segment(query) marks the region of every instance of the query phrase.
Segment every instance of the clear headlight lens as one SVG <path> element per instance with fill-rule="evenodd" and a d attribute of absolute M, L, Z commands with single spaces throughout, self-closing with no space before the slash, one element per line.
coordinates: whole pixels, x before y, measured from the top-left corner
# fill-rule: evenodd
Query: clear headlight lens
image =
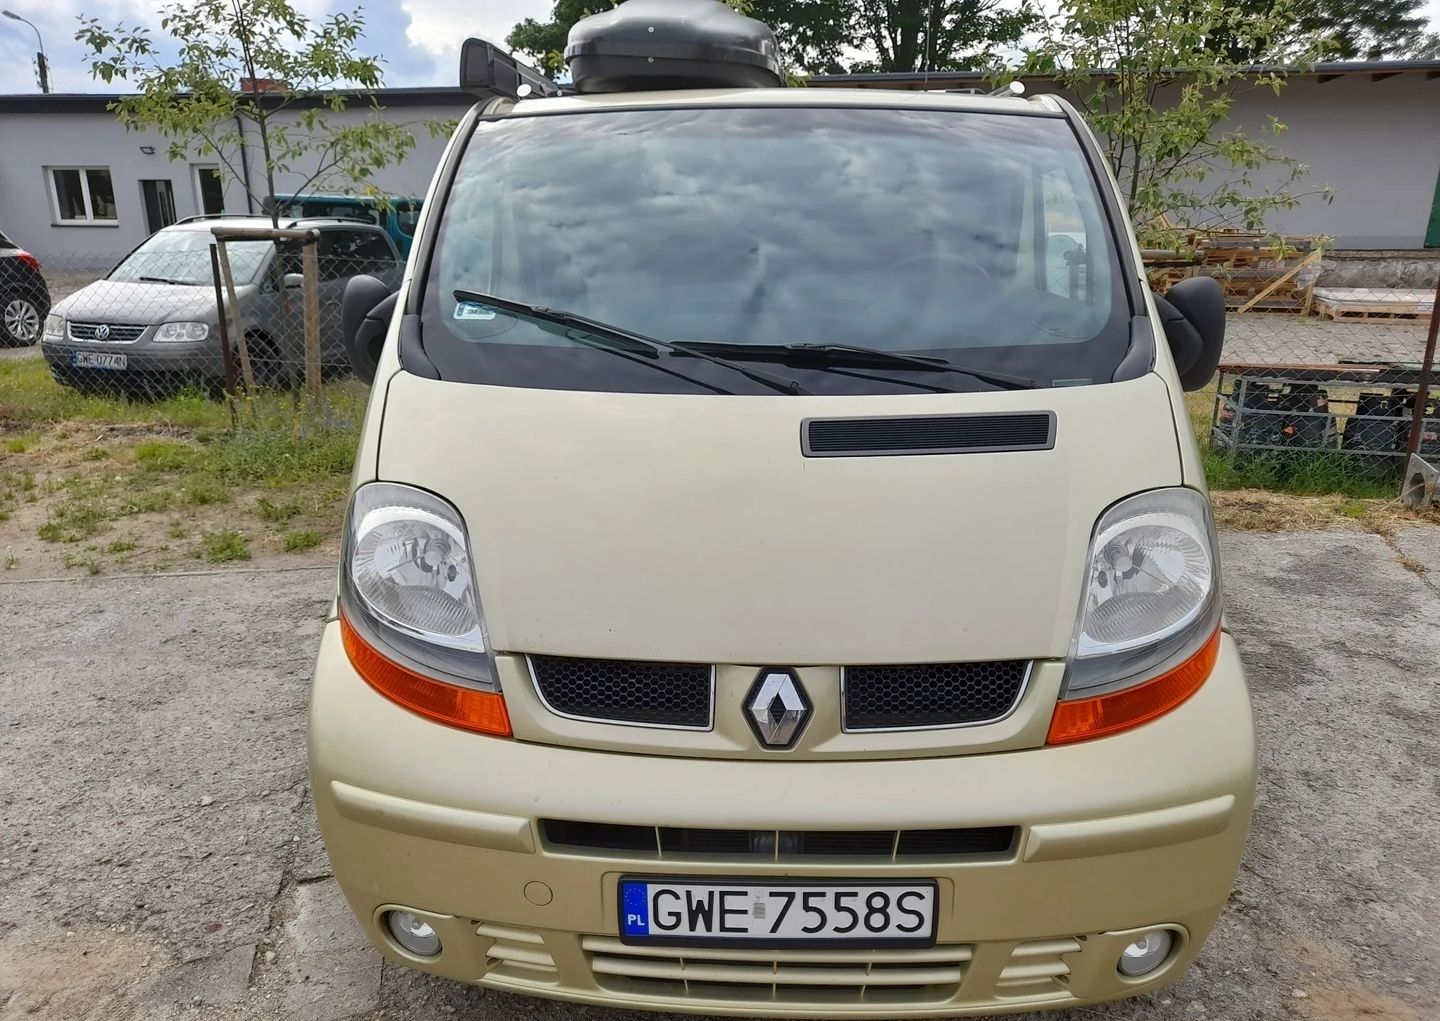
<path fill-rule="evenodd" d="M 157 329 L 154 339 L 160 342 L 196 342 L 206 340 L 209 335 L 210 326 L 202 322 L 169 322 L 163 324 Z"/>
<path fill-rule="evenodd" d="M 61 315 L 51 313 L 46 316 L 43 327 L 43 338 L 53 340 L 57 340 L 63 337 L 65 326 L 65 321 Z"/>
<path fill-rule="evenodd" d="M 350 509 L 342 569 L 342 597 L 353 624 L 366 630 L 382 645 L 420 666 L 425 672 L 460 681 L 493 686 L 494 674 L 475 586 L 467 533 L 458 511 L 446 501 L 426 491 L 391 483 L 371 483 L 358 488 Z"/>
<path fill-rule="evenodd" d="M 1066 697 L 1083 697 L 1139 682 L 1208 637 L 1219 617 L 1219 561 L 1207 499 L 1195 490 L 1176 488 L 1140 494 L 1117 503 L 1102 514 L 1093 537 L 1065 689 Z"/>

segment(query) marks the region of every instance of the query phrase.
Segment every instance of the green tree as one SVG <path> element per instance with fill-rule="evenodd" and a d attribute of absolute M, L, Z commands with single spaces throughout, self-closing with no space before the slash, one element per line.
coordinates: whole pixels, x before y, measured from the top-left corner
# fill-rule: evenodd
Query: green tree
<path fill-rule="evenodd" d="M 283 174 L 303 174 L 297 193 L 320 188 L 351 190 L 362 186 L 377 169 L 399 161 L 414 147 L 413 127 L 386 121 L 372 97 L 369 106 L 378 114 L 359 121 L 331 119 L 350 103 L 345 89 L 375 89 L 383 83 L 380 59 L 355 52 L 365 24 L 361 12 L 333 14 L 318 23 L 308 20 L 285 0 L 197 0 L 160 7 L 162 32 L 172 41 L 164 46 L 143 27 L 105 27 L 96 19 L 83 17 L 76 38 L 91 50 L 90 74 L 103 82 L 128 81 L 137 91 L 110 106 L 127 128 L 155 130 L 170 139 L 169 158 L 186 160 L 192 152 L 219 160 L 234 181 L 246 181 L 239 159 L 249 126 L 259 143 L 264 195 L 248 195 L 256 203 L 276 193 L 276 178 Z M 278 226 L 278 211 L 271 209 L 272 222 Z"/>
<path fill-rule="evenodd" d="M 1037 19 L 1023 0 L 932 0 L 730 0 L 733 7 L 772 26 L 789 70 L 807 73 L 874 72 L 971 69 L 992 65 L 998 48 L 1016 43 Z M 570 28 L 582 17 L 615 7 L 621 0 L 556 0 L 549 21 L 525 20 L 517 24 L 506 39 L 507 45 L 528 55 L 543 71 L 556 76 L 563 70 L 563 51 Z M 845 56 L 859 53 L 863 57 L 846 68 Z"/>
<path fill-rule="evenodd" d="M 1025 60 L 1024 72 L 1053 75 L 1060 85 L 1077 97 L 1108 155 L 1143 243 L 1173 248 L 1180 232 L 1166 223 L 1201 228 L 1225 225 L 1262 230 L 1271 211 L 1293 207 L 1307 194 L 1329 194 L 1299 190 L 1309 167 L 1285 155 L 1274 143 L 1286 126 L 1272 115 L 1257 134 L 1224 124 L 1239 92 L 1246 89 L 1282 90 L 1284 75 L 1236 64 L 1226 50 L 1231 44 L 1262 55 L 1270 66 L 1307 66 L 1325 47 L 1319 34 L 1298 29 L 1292 11 L 1282 2 L 1237 19 L 1232 0 L 1062 0 L 1057 16 L 1046 20 Z"/>
<path fill-rule="evenodd" d="M 1025 32 L 1037 23 L 1038 17 L 1025 2 L 1016 6 L 1003 0 L 859 0 L 855 4 L 857 30 L 850 43 L 874 54 L 874 58 L 854 64 L 851 71 L 903 72 L 980 69 L 994 65 L 998 49 L 1017 43 Z"/>
<path fill-rule="evenodd" d="M 1405 56 L 1423 43 L 1428 20 L 1424 13 L 1427 0 L 1310 0 L 1299 9 L 1302 26 L 1320 32 L 1330 45 L 1329 55 L 1341 60 L 1358 59 L 1375 60 Z"/>

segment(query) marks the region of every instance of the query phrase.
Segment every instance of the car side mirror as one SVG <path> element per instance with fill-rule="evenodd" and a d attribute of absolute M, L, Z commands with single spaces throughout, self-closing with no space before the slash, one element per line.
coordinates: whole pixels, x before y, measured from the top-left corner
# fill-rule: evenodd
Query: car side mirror
<path fill-rule="evenodd" d="M 304 282 L 304 277 L 302 273 L 284 273 L 282 286 L 286 289 L 296 289 L 303 288 Z"/>
<path fill-rule="evenodd" d="M 1153 295 L 1181 384 L 1187 392 L 1204 388 L 1214 376 L 1220 360 L 1226 327 L 1226 308 L 1223 290 L 1214 277 L 1198 276 L 1185 279 L 1173 285 L 1164 296 Z"/>
<path fill-rule="evenodd" d="M 341 318 L 343 342 L 355 375 L 367 384 L 374 381 L 380 355 L 399 293 L 392 294 L 389 287 L 375 277 L 362 274 L 350 278 L 347 282 L 341 298 Z"/>

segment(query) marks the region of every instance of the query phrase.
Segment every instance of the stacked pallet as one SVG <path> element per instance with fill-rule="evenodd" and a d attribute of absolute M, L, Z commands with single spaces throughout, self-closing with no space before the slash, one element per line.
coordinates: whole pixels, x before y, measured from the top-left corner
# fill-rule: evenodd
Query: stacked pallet
<path fill-rule="evenodd" d="M 1187 231 L 1184 250 L 1173 252 L 1145 251 L 1144 256 L 1153 283 L 1161 290 L 1187 276 L 1202 273 L 1216 278 L 1224 289 L 1228 307 L 1233 311 L 1261 311 L 1308 312 L 1310 288 L 1319 272 L 1319 263 L 1329 239 L 1311 235 L 1279 237 L 1257 231 L 1227 230 Z"/>
<path fill-rule="evenodd" d="M 1427 320 L 1434 312 L 1435 292 L 1430 290 L 1395 288 L 1334 288 L 1324 287 L 1314 289 L 1314 308 L 1319 315 L 1335 320 L 1355 320 L 1404 321 Z"/>

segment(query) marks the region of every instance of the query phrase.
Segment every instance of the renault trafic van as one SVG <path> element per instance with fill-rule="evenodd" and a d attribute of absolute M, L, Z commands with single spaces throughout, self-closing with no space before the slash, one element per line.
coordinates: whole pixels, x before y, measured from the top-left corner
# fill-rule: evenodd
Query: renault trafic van
<path fill-rule="evenodd" d="M 807 1018 L 920 1017 L 1077 1006 L 1152 991 L 1184 975 L 1226 903 L 1248 829 L 1255 781 L 1251 713 L 1241 665 L 1222 618 L 1216 535 L 1181 391 L 1209 380 L 1219 356 L 1224 310 L 1212 280 L 1151 295 L 1116 187 L 1084 122 L 1061 99 L 782 88 L 769 30 L 709 0 L 633 0 L 576 25 L 567 51 L 574 88 L 565 94 L 481 41 L 465 45 L 461 81 L 489 96 L 460 123 L 428 195 L 400 293 L 358 279 L 347 286 L 347 332 L 358 369 L 374 380 L 344 536 L 338 600 L 316 663 L 308 743 L 315 805 L 336 878 L 366 934 L 389 960 L 470 984 L 591 1004 L 707 1014 Z"/>

